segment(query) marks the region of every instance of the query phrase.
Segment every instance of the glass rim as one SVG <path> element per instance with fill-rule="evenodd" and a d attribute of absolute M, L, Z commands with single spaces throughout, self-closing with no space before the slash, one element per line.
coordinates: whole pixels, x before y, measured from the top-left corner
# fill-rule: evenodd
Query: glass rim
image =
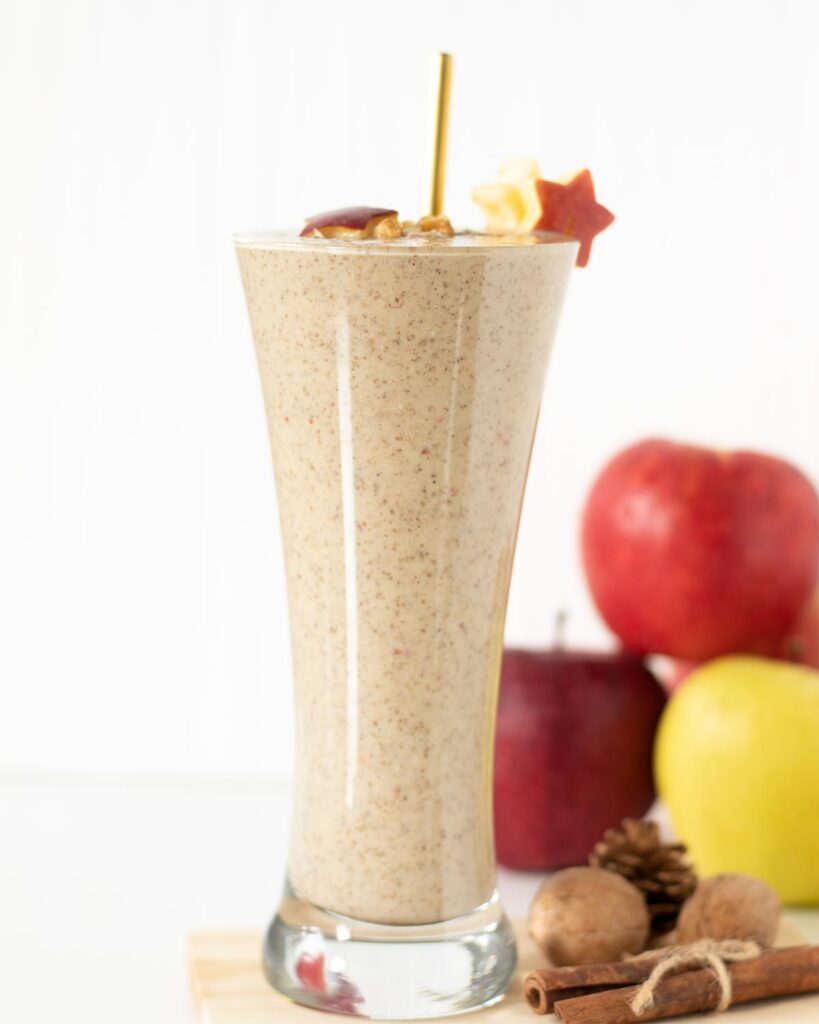
<path fill-rule="evenodd" d="M 298 235 L 291 230 L 252 230 L 236 232 L 232 235 L 233 245 L 238 249 L 255 249 L 265 251 L 296 251 L 316 253 L 355 255 L 427 256 L 432 255 L 483 255 L 500 252 L 548 251 L 572 249 L 576 252 L 580 245 L 579 240 L 554 232 L 534 231 L 523 234 L 496 234 L 477 232 L 460 232 L 453 237 L 406 236 L 391 240 L 369 239 L 325 238 Z"/>

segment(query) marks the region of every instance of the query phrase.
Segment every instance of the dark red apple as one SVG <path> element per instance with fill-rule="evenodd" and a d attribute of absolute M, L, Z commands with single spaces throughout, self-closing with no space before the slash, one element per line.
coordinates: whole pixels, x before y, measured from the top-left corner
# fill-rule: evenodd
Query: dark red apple
<path fill-rule="evenodd" d="M 582 556 L 592 594 L 603 619 L 629 649 L 700 661 L 731 652 L 759 652 L 784 641 L 815 586 L 819 572 L 819 496 L 800 470 L 780 459 L 752 452 L 725 452 L 650 439 L 624 450 L 605 467 L 589 493 L 582 520 Z"/>
<path fill-rule="evenodd" d="M 302 236 L 310 235 L 322 229 L 333 228 L 344 228 L 356 231 L 366 231 L 371 221 L 397 216 L 397 211 L 383 208 L 374 208 L 363 206 L 355 206 L 326 212 L 312 217 L 307 220 L 301 232 Z"/>
<path fill-rule="evenodd" d="M 590 654 L 558 649 L 542 652 L 506 649 L 503 660 L 497 726 L 494 779 L 495 836 L 498 860 L 509 868 L 548 870 L 583 862 L 606 828 L 619 824 L 623 817 L 641 817 L 653 803 L 652 750 L 655 729 L 665 701 L 661 688 L 639 658 L 628 653 Z"/>

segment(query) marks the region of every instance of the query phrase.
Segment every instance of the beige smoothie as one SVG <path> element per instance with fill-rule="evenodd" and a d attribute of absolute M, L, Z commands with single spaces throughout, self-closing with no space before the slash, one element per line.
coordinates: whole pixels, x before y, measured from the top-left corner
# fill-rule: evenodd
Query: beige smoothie
<path fill-rule="evenodd" d="M 391 242 L 259 237 L 238 241 L 238 252 L 258 358 L 274 464 L 287 573 L 296 697 L 297 757 L 290 879 L 296 892 L 321 907 L 365 921 L 407 925 L 440 921 L 466 914 L 492 898 L 495 882 L 491 797 L 493 731 L 506 602 L 522 496 L 549 353 L 577 245 L 560 239 L 462 235 L 449 238 L 404 237 Z"/>

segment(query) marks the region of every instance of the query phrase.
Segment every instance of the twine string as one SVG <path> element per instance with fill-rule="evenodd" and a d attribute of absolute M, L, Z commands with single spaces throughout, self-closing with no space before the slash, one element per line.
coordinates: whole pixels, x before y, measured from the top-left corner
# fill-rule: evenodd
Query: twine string
<path fill-rule="evenodd" d="M 726 964 L 755 958 L 761 951 L 757 943 L 752 941 L 727 940 L 717 941 L 705 939 L 687 946 L 670 948 L 667 954 L 655 967 L 647 979 L 639 988 L 629 1003 L 630 1008 L 635 1015 L 639 1016 L 654 1005 L 654 997 L 659 984 L 666 975 L 681 968 L 705 967 L 713 971 L 720 987 L 720 999 L 714 1012 L 722 1012 L 731 1005 L 732 991 L 730 976 Z"/>

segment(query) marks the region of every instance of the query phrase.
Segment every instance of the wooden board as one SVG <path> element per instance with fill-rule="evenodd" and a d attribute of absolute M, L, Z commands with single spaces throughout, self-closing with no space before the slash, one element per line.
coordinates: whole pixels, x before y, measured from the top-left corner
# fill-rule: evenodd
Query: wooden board
<path fill-rule="evenodd" d="M 323 1013 L 294 1004 L 271 988 L 264 977 L 261 962 L 262 933 L 255 929 L 196 933 L 189 938 L 189 968 L 200 1024 L 315 1024 L 322 1019 L 338 1024 L 344 1016 Z M 483 1024 L 534 1024 L 538 1018 L 530 1011 L 522 997 L 522 979 L 529 970 L 542 965 L 542 959 L 526 934 L 524 922 L 518 920 L 515 924 L 519 951 L 519 965 L 515 980 L 505 1000 L 492 1008 L 467 1015 L 461 1019 Z M 819 995 L 743 1005 L 732 1009 L 728 1021 L 732 1024 L 819 1024 Z M 776 945 L 792 945 L 805 941 L 791 924 L 784 922 Z M 707 1019 L 700 1015 L 675 1019 L 680 1023 L 701 1024 Z M 544 1024 L 556 1021 L 554 1016 L 543 1017 Z"/>

